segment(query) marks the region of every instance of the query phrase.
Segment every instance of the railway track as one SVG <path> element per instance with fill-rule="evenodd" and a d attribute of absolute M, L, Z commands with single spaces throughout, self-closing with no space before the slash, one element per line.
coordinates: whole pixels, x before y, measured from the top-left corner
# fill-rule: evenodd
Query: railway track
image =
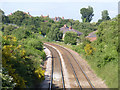
<path fill-rule="evenodd" d="M 62 67 L 61 60 L 59 55 L 57 51 L 53 48 L 47 45 L 43 45 L 46 47 L 51 51 L 52 61 L 52 65 L 51 78 L 50 82 L 49 87 L 50 90 L 53 88 L 61 88 L 65 89 L 64 79 Z"/>
<path fill-rule="evenodd" d="M 83 70 L 81 66 L 74 56 L 72 55 L 70 51 L 69 51 L 63 47 L 55 44 L 47 43 L 48 44 L 53 46 L 57 48 L 61 53 L 64 59 L 65 63 L 67 66 L 67 68 L 70 75 L 71 73 L 70 83 L 71 81 L 71 88 L 80 88 L 80 90 L 82 90 L 84 88 L 89 88 L 91 90 L 95 90 L 94 86 L 93 85 L 86 74 Z M 74 85 L 74 81 L 76 81 L 76 85 Z M 53 52 L 52 49 L 51 52 Z M 64 87 L 65 89 L 65 84 Z M 62 65 L 61 66 L 62 68 Z"/>

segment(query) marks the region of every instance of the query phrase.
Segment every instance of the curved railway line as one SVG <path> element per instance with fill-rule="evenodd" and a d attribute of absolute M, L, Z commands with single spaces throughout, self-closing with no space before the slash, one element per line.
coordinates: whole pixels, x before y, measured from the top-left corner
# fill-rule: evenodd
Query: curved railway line
<path fill-rule="evenodd" d="M 59 85 L 58 86 L 58 88 L 65 88 L 64 76 L 64 72 L 62 70 L 62 66 L 60 57 L 57 51 L 53 48 L 54 47 L 57 48 L 60 52 L 61 53 L 65 63 L 67 70 L 69 74 L 68 80 L 69 78 L 71 88 L 80 88 L 82 90 L 82 88 L 89 88 L 91 90 L 95 90 L 94 86 L 93 85 L 86 74 L 83 70 L 81 66 L 74 56 L 72 55 L 70 51 L 61 46 L 55 44 L 49 43 L 45 43 L 44 45 L 51 51 L 52 57 L 52 66 L 53 70 L 52 68 L 51 79 L 50 88 L 56 88 L 52 86 L 54 85 L 53 84 Z M 56 69 L 59 74 L 61 78 L 60 82 L 57 83 L 53 78 L 54 78 L 54 74 L 55 74 L 54 72 L 56 71 Z M 52 45 L 50 46 L 48 45 Z M 53 46 L 52 48 L 51 46 L 52 46 Z"/>
<path fill-rule="evenodd" d="M 43 45 L 45 46 L 51 51 L 52 61 L 52 67 L 51 78 L 49 88 L 51 90 L 53 88 L 64 88 L 65 90 L 64 78 L 63 73 L 62 66 L 59 54 L 58 53 L 55 49 L 47 45 Z"/>

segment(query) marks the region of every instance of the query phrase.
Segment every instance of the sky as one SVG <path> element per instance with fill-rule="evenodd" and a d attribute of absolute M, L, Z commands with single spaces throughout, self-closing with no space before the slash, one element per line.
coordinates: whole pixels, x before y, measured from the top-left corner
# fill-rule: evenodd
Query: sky
<path fill-rule="evenodd" d="M 87 8 L 89 6 L 93 7 L 94 13 L 94 14 L 92 22 L 97 22 L 99 18 L 100 20 L 101 18 L 101 11 L 106 10 L 108 10 L 109 15 L 112 19 L 113 18 L 118 14 L 118 0 L 0 0 L 0 9 L 2 9 L 5 13 L 7 15 L 14 12 L 18 10 L 26 12 L 28 12 L 33 16 L 38 16 L 45 15 L 43 16 L 49 15 L 49 17 L 54 18 L 55 16 L 58 17 L 58 16 L 60 17 L 64 16 L 65 19 L 72 19 L 82 21 L 81 18 L 80 9 L 83 8 Z"/>

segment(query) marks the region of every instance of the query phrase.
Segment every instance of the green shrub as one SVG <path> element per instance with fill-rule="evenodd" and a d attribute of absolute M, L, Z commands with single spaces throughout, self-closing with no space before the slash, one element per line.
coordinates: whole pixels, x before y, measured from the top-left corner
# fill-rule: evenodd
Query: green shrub
<path fill-rule="evenodd" d="M 67 44 L 69 44 L 76 45 L 77 41 L 77 33 L 71 32 L 66 32 L 64 39 L 64 43 Z"/>
<path fill-rule="evenodd" d="M 30 38 L 25 41 L 27 42 L 26 45 L 31 46 L 36 49 L 41 50 L 43 50 L 43 43 L 39 40 L 32 38 Z"/>

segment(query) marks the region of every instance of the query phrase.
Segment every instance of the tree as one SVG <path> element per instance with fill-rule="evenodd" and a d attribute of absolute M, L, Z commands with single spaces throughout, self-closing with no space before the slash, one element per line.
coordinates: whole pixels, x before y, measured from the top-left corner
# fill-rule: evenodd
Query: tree
<path fill-rule="evenodd" d="M 44 36 L 49 32 L 50 28 L 51 24 L 50 26 L 47 22 L 41 22 L 40 25 L 39 31 L 40 31 L 43 36 Z"/>
<path fill-rule="evenodd" d="M 110 20 L 110 17 L 107 15 L 109 15 L 107 10 L 103 10 L 102 13 L 102 19 L 99 19 L 97 23 L 98 26 L 101 22 L 102 22 L 106 20 Z"/>
<path fill-rule="evenodd" d="M 0 22 L 5 23 L 9 23 L 9 21 L 8 16 L 5 16 L 4 11 L 3 12 L 0 8 Z"/>
<path fill-rule="evenodd" d="M 60 32 L 59 26 L 55 24 L 53 24 L 51 28 L 51 29 L 47 35 L 48 38 L 52 40 L 59 41 L 62 39 L 63 34 L 64 33 Z"/>
<path fill-rule="evenodd" d="M 28 14 L 27 14 L 23 12 L 18 10 L 19 11 L 14 12 L 13 14 L 9 16 L 10 23 L 15 23 L 13 24 L 21 25 L 23 21 L 29 18 Z"/>
<path fill-rule="evenodd" d="M 102 20 L 109 20 L 111 18 L 107 15 L 109 15 L 107 10 L 103 10 L 102 13 Z"/>
<path fill-rule="evenodd" d="M 67 44 L 69 44 L 76 45 L 77 41 L 77 33 L 73 32 L 67 32 L 65 35 L 64 39 L 64 43 Z"/>
<path fill-rule="evenodd" d="M 83 22 L 91 22 L 93 16 L 94 16 L 93 12 L 93 8 L 90 6 L 87 7 L 89 8 L 82 8 L 80 11 L 80 12 L 82 15 L 81 19 L 82 19 Z"/>

